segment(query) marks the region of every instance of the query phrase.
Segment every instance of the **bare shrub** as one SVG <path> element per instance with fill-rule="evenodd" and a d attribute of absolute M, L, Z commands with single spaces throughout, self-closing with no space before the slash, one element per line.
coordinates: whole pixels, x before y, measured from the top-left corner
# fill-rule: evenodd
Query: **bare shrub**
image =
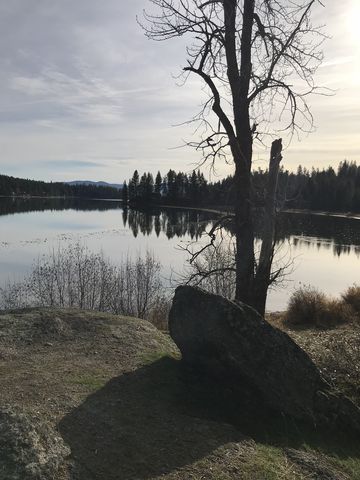
<path fill-rule="evenodd" d="M 27 292 L 25 284 L 21 282 L 11 283 L 12 282 L 7 282 L 4 288 L 0 288 L 0 308 L 5 309 L 20 309 L 29 306 Z"/>
<path fill-rule="evenodd" d="M 360 320 L 360 286 L 356 285 L 352 285 L 354 286 L 349 287 L 341 296 L 344 303 L 350 306 L 354 312 L 358 317 Z"/>
<path fill-rule="evenodd" d="M 130 316 L 135 316 L 141 318 L 149 318 L 151 311 L 157 307 L 163 296 L 160 274 L 161 264 L 147 251 L 145 258 L 138 257 L 133 261 L 128 257 L 118 268 L 114 279 L 113 292 L 111 296 L 111 301 L 110 308 L 112 312 Z"/>
<path fill-rule="evenodd" d="M 0 290 L 0 307 L 4 309 L 22 308 L 31 306 L 52 307 L 67 307 L 101 311 L 143 318 L 148 318 L 153 310 L 164 296 L 160 279 L 160 264 L 151 253 L 147 252 L 144 258 L 140 256 L 134 259 L 128 257 L 119 265 L 114 265 L 101 253 L 94 253 L 82 244 L 77 243 L 66 248 L 59 249 L 41 257 L 36 261 L 30 274 L 23 282 L 8 284 Z"/>
<path fill-rule="evenodd" d="M 352 321 L 353 317 L 351 308 L 340 300 L 327 298 L 325 294 L 310 286 L 304 286 L 294 292 L 290 298 L 284 320 L 288 325 L 302 327 L 306 327 L 329 328 Z"/>
<path fill-rule="evenodd" d="M 336 299 L 327 299 L 323 312 L 320 314 L 319 319 L 317 326 L 323 328 L 328 328 L 335 327 L 338 325 L 350 323 L 353 321 L 354 316 L 351 308 L 340 300 Z"/>
<path fill-rule="evenodd" d="M 159 298 L 155 306 L 151 310 L 148 319 L 152 324 L 160 330 L 164 331 L 168 331 L 168 318 L 171 307 L 171 300 L 168 296 L 164 296 Z"/>
<path fill-rule="evenodd" d="M 223 296 L 232 300 L 235 296 L 236 279 L 235 264 L 235 244 L 231 241 L 226 243 L 221 241 L 213 244 L 211 248 L 206 248 L 199 254 L 193 256 L 187 272 L 182 280 L 189 285 L 198 286 L 211 293 Z"/>
<path fill-rule="evenodd" d="M 234 300 L 236 291 L 236 246 L 234 237 L 230 234 L 223 232 L 217 239 L 212 232 L 214 228 L 207 233 L 210 237 L 209 243 L 198 250 L 194 251 L 191 243 L 183 249 L 190 255 L 189 266 L 186 272 L 180 277 L 181 283 L 185 283 L 193 286 L 198 286 L 211 293 L 223 296 L 228 299 Z M 274 258 L 272 262 L 273 267 L 269 288 L 274 289 L 285 283 L 287 275 L 291 273 L 293 269 L 293 262 L 288 251 L 282 251 L 283 243 L 278 243 L 274 251 Z M 257 250 L 256 255 L 258 260 L 261 249 L 261 240 L 256 243 Z"/>

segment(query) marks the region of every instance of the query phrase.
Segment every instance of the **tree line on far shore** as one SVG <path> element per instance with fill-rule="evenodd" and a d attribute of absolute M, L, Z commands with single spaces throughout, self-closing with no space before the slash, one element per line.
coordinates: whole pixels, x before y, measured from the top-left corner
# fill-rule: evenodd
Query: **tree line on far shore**
<path fill-rule="evenodd" d="M 281 168 L 279 176 L 278 193 L 278 208 L 321 210 L 339 212 L 360 212 L 360 167 L 354 162 L 342 161 L 337 168 L 315 169 L 309 170 L 300 166 L 295 173 Z M 170 169 L 164 177 L 159 171 L 155 177 L 149 172 L 140 175 L 137 169 L 128 182 L 124 182 L 123 192 L 123 201 L 133 206 L 143 206 L 151 204 L 189 206 L 224 206 L 233 205 L 235 193 L 233 185 L 233 176 L 214 182 L 208 182 L 200 171 L 195 170 L 189 174 Z M 252 173 L 253 193 L 253 202 L 255 207 L 263 207 L 268 175 L 268 170 L 258 169 Z"/>
<path fill-rule="evenodd" d="M 159 171 L 155 177 L 150 173 L 144 173 L 140 176 L 137 169 L 129 181 L 124 183 L 123 192 L 111 187 L 88 185 L 71 185 L 59 182 L 46 182 L 16 178 L 0 174 L 0 196 L 76 197 L 85 198 L 116 198 L 123 197 L 124 202 L 132 206 L 163 205 L 196 206 L 228 206 L 233 204 L 235 194 L 232 175 L 216 182 L 209 182 L 199 170 L 195 170 L 190 173 L 177 172 L 171 169 L 163 177 Z M 342 161 L 337 168 L 315 169 L 309 170 L 300 166 L 295 173 L 282 168 L 279 175 L 278 196 L 278 207 L 283 208 L 321 210 L 339 212 L 360 212 L 360 167 L 354 162 Z M 263 206 L 268 174 L 267 170 L 258 169 L 252 173 L 253 191 L 253 204 L 258 207 Z"/>
<path fill-rule="evenodd" d="M 60 182 L 48 182 L 24 179 L 4 175 L 0 175 L 0 196 L 4 196 L 8 197 L 13 196 L 57 197 L 72 197 L 95 198 L 119 198 L 120 194 L 118 189 L 111 187 L 84 184 L 72 185 Z"/>

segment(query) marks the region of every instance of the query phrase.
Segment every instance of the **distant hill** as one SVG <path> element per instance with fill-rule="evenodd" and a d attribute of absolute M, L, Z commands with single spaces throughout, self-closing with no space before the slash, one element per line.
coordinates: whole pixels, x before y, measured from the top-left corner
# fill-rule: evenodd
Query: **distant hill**
<path fill-rule="evenodd" d="M 52 197 L 56 196 L 63 197 L 103 198 L 114 198 L 118 199 L 121 198 L 121 185 L 113 186 L 105 182 L 86 182 L 79 181 L 63 183 L 64 182 L 47 182 L 24 179 L 3 175 L 0 174 L 0 196 L 24 196 L 47 197 Z"/>
<path fill-rule="evenodd" d="M 63 182 L 69 185 L 82 185 L 89 186 L 108 187 L 115 188 L 119 190 L 123 188 L 123 184 L 110 183 L 102 181 L 98 181 L 80 180 L 75 180 L 73 181 Z"/>

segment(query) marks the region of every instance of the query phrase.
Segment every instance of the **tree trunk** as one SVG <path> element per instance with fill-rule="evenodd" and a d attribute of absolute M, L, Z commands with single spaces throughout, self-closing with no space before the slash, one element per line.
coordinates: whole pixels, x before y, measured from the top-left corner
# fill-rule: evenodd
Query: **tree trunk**
<path fill-rule="evenodd" d="M 231 145 L 235 165 L 234 186 L 236 194 L 235 205 L 236 265 L 236 286 L 235 299 L 251 305 L 254 271 L 254 240 L 251 195 L 252 134 L 250 123 L 248 97 L 252 66 L 251 61 L 252 36 L 254 7 L 254 0 L 244 0 L 242 14 L 242 22 L 240 60 L 238 56 L 237 43 L 236 17 L 239 13 L 237 0 L 224 0 L 225 49 L 227 64 L 227 74 L 232 95 L 235 132 L 235 138 Z"/>
<path fill-rule="evenodd" d="M 254 236 L 252 212 L 251 191 L 251 176 L 249 170 L 243 168 L 242 162 L 236 162 L 235 167 L 234 186 L 236 194 L 235 201 L 235 224 L 236 246 L 236 284 L 235 299 L 251 305 L 253 296 L 252 292 L 254 276 L 254 267 L 255 263 L 254 252 Z M 248 155 L 251 160 L 252 148 L 252 142 L 248 142 Z"/>
<path fill-rule="evenodd" d="M 263 223 L 262 242 L 259 260 L 253 287 L 253 299 L 251 303 L 254 308 L 262 315 L 264 315 L 268 289 L 271 281 L 271 270 L 273 258 L 275 241 L 276 204 L 276 198 L 280 163 L 282 159 L 282 142 L 280 138 L 272 143 L 269 165 L 269 172 L 267 188 L 265 199 Z"/>

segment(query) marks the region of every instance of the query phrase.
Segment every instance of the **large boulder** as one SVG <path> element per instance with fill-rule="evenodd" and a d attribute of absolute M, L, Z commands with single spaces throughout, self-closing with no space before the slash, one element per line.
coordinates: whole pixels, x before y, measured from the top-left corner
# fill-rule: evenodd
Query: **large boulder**
<path fill-rule="evenodd" d="M 329 386 L 322 377 L 318 369 L 309 357 L 287 334 L 271 326 L 253 308 L 241 303 L 237 303 L 190 286 L 180 286 L 176 290 L 169 318 L 170 335 L 180 349 L 184 362 L 206 370 L 212 375 L 229 380 L 241 390 L 242 385 L 249 385 L 262 397 L 263 401 L 271 407 L 295 418 L 320 422 L 336 421 L 353 426 L 360 431 L 360 410 L 348 400 L 340 398 L 331 392 Z"/>

